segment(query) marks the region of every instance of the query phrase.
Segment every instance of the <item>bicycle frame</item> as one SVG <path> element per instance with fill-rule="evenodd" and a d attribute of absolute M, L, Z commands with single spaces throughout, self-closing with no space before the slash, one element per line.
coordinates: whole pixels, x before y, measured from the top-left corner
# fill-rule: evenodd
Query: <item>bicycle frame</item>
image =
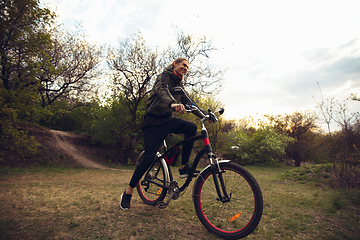
<path fill-rule="evenodd" d="M 167 150 L 165 139 L 164 142 L 164 154 L 158 154 L 156 159 L 152 164 L 150 168 L 160 159 L 165 159 L 165 156 L 170 152 L 176 147 L 180 146 L 187 142 L 191 141 L 195 141 L 203 139 L 205 145 L 196 156 L 192 164 L 192 166 L 189 170 L 189 174 L 184 184 L 179 188 L 179 192 L 183 192 L 189 185 L 192 180 L 193 174 L 200 160 L 204 153 L 207 153 L 207 156 L 211 164 L 206 168 L 211 167 L 212 173 L 217 193 L 220 201 L 225 202 L 229 201 L 229 197 L 228 197 L 222 176 L 222 172 L 220 168 L 218 160 L 213 161 L 213 157 L 215 156 L 212 152 L 212 150 L 208 136 L 208 132 L 204 124 L 205 119 L 204 117 L 201 121 L 202 130 L 200 135 L 197 135 L 183 140 L 175 144 Z M 174 181 L 170 166 L 166 161 L 166 164 L 169 172 L 170 182 L 165 184 L 166 186 L 160 184 L 152 181 L 151 182 L 163 188 L 168 191 L 170 183 Z M 216 173 L 218 173 L 218 175 L 223 193 L 221 193 L 219 182 Z"/>

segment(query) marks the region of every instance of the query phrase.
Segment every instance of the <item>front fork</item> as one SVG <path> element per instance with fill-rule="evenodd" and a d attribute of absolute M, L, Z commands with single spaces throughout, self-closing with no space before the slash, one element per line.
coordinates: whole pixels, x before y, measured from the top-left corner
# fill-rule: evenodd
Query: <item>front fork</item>
<path fill-rule="evenodd" d="M 231 201 L 227 193 L 226 188 L 222 174 L 226 171 L 221 169 L 217 158 L 213 153 L 211 147 L 208 135 L 208 133 L 204 125 L 204 121 L 203 120 L 201 121 L 202 127 L 202 134 L 205 146 L 206 151 L 210 162 L 212 175 L 213 177 L 218 197 L 217 200 L 223 202 L 223 203 Z M 221 190 L 220 188 L 220 184 L 221 186 Z M 215 162 L 213 160 L 214 158 Z M 221 191 L 222 188 L 222 193 Z"/>
<path fill-rule="evenodd" d="M 222 174 L 225 173 L 225 170 L 221 169 L 217 159 L 216 157 L 215 162 L 212 160 L 214 155 L 212 153 L 209 157 L 211 164 L 211 170 L 218 197 L 217 200 L 223 202 L 223 203 L 231 201 L 230 200 L 231 196 L 228 195 Z M 219 184 L 220 181 L 220 186 Z M 220 187 L 221 185 L 221 189 Z"/>

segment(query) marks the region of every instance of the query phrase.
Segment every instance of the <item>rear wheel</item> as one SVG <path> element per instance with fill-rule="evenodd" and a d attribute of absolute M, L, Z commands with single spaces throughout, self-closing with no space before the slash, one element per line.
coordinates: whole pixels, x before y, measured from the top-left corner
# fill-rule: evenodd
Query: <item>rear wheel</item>
<path fill-rule="evenodd" d="M 253 176 L 244 168 L 236 164 L 229 162 L 220 163 L 220 168 L 223 172 L 222 175 L 228 196 L 228 199 L 220 200 L 216 190 L 212 173 L 210 168 L 206 169 L 200 174 L 195 183 L 193 197 L 196 212 L 203 225 L 210 231 L 225 239 L 236 239 L 245 237 L 253 231 L 257 226 L 261 218 L 263 209 L 263 200 L 260 188 Z M 218 172 L 216 175 L 220 183 Z"/>
<path fill-rule="evenodd" d="M 140 197 L 146 204 L 151 205 L 155 205 L 164 199 L 166 195 L 166 191 L 162 186 L 168 186 L 169 181 L 169 177 L 166 164 L 164 159 L 158 159 L 148 170 L 141 179 L 138 183 L 136 187 L 138 193 Z M 137 159 L 137 164 L 141 161 L 143 157 L 143 151 Z"/>

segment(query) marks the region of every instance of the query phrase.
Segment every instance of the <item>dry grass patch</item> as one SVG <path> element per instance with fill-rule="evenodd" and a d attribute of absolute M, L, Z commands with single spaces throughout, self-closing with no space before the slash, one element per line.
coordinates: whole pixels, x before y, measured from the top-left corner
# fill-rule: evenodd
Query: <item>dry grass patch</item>
<path fill-rule="evenodd" d="M 128 184 L 132 171 L 88 170 L 64 170 L 56 171 L 52 170 L 45 172 L 32 172 L 12 173 L 2 177 L 0 185 L 2 194 L 0 198 L 0 219 L 1 239 L 125 239 L 160 239 L 164 238 L 169 239 L 185 238 L 190 239 L 217 239 L 205 230 L 197 218 L 189 195 L 171 203 L 171 207 L 163 210 L 143 204 L 140 198 L 135 193 L 130 211 L 123 211 L 118 208 L 119 196 Z M 185 205 L 193 210 L 186 210 Z"/>
<path fill-rule="evenodd" d="M 191 197 L 192 183 L 187 191 L 177 201 L 171 201 L 169 208 L 161 210 L 156 207 L 145 205 L 135 192 L 132 201 L 131 210 L 123 211 L 118 208 L 119 196 L 126 187 L 133 171 L 90 170 L 80 169 L 37 169 L 28 171 L 14 171 L 0 176 L 0 239 L 219 239 L 203 227 L 196 215 Z M 263 217 L 258 227 L 247 239 L 357 239 L 360 235 L 359 220 L 360 213 L 359 205 L 349 203 L 340 208 L 334 204 L 341 193 L 331 189 L 318 188 L 282 179 L 280 175 L 290 169 L 283 167 L 274 168 L 267 167 L 248 167 L 249 171 L 256 177 L 262 189 L 264 198 L 264 212 Z"/>

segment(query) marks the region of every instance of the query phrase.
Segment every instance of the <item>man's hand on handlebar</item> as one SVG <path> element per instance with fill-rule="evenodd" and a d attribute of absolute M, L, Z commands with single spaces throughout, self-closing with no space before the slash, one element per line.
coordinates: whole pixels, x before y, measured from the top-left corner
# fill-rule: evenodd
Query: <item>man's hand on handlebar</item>
<path fill-rule="evenodd" d="M 183 104 L 177 104 L 173 103 L 172 105 L 171 103 L 171 107 L 175 112 L 179 112 L 183 114 L 185 112 L 185 108 Z"/>
<path fill-rule="evenodd" d="M 214 113 L 209 113 L 209 121 L 210 123 L 214 123 L 218 121 L 218 120 Z"/>

